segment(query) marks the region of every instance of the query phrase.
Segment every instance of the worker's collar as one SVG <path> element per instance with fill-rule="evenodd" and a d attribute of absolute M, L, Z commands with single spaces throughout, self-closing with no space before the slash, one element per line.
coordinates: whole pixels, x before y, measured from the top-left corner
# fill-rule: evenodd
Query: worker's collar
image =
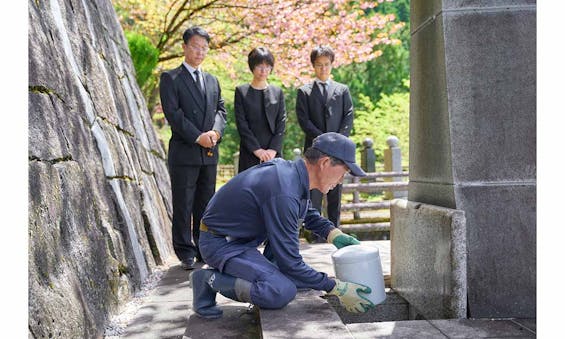
<path fill-rule="evenodd" d="M 296 161 L 295 162 L 296 168 L 299 174 L 300 185 L 301 183 L 303 190 L 302 198 L 303 197 L 306 199 L 310 200 L 309 179 L 308 173 L 304 159 L 300 159 Z"/>

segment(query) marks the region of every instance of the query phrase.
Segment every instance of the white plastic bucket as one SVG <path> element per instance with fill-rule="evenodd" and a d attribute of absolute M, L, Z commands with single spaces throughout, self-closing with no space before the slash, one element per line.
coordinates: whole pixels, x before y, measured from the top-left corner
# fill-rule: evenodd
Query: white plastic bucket
<path fill-rule="evenodd" d="M 346 281 L 364 285 L 371 288 L 371 293 L 367 295 L 367 298 L 376 305 L 383 302 L 386 298 L 384 280 L 379 252 L 379 248 L 363 245 L 351 245 L 342 248 L 336 251 L 332 255 L 332 259 L 336 278 L 342 281 Z"/>

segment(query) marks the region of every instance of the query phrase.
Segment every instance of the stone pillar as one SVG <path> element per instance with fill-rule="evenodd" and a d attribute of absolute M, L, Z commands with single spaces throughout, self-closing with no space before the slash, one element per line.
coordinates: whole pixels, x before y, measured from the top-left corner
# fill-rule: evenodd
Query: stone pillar
<path fill-rule="evenodd" d="M 294 156 L 294 160 L 298 160 L 299 159 L 302 157 L 302 153 L 301 149 L 297 148 L 294 148 L 293 151 Z"/>
<path fill-rule="evenodd" d="M 411 5 L 411 63 L 409 200 L 465 211 L 466 220 L 467 246 L 468 316 L 475 318 L 536 318 L 536 2 L 532 0 L 466 1 L 456 0 L 412 0 Z"/>
<path fill-rule="evenodd" d="M 399 139 L 395 136 L 389 136 L 386 141 L 389 148 L 384 150 L 384 172 L 402 172 L 402 161 L 401 150 L 399 146 Z M 404 198 L 408 195 L 406 191 L 385 191 L 384 198 L 389 200 L 395 198 Z M 384 181 L 393 182 L 398 182 L 402 181 L 402 177 L 389 177 L 384 179 Z"/>
<path fill-rule="evenodd" d="M 234 172 L 234 176 L 238 174 L 239 161 L 239 157 L 240 153 L 239 151 L 233 154 Z"/>
<path fill-rule="evenodd" d="M 365 138 L 363 142 L 364 149 L 361 152 L 361 166 L 364 171 L 369 173 L 376 171 L 375 166 L 376 158 L 374 149 L 372 148 L 373 144 L 373 140 L 370 138 Z"/>

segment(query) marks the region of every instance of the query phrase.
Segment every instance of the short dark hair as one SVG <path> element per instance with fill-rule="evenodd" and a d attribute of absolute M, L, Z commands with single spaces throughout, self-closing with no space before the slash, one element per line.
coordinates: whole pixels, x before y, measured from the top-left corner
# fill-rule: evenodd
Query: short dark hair
<path fill-rule="evenodd" d="M 335 55 L 331 47 L 327 46 L 320 45 L 315 47 L 312 51 L 310 55 L 311 64 L 314 66 L 315 61 L 318 57 L 323 56 L 325 56 L 329 58 L 332 63 L 333 63 L 335 56 Z"/>
<path fill-rule="evenodd" d="M 210 40 L 210 37 L 206 30 L 198 26 L 193 26 L 189 28 L 184 31 L 183 35 L 183 39 L 185 46 L 189 41 L 193 36 L 197 35 L 202 37 L 206 39 L 209 44 Z"/>
<path fill-rule="evenodd" d="M 340 165 L 347 165 L 343 161 L 334 157 L 330 156 L 325 153 L 322 152 L 315 148 L 311 147 L 309 147 L 304 153 L 304 157 L 308 163 L 312 165 L 316 163 L 319 159 L 325 156 L 329 157 L 331 161 L 331 165 L 333 166 Z"/>
<path fill-rule="evenodd" d="M 274 69 L 274 58 L 271 52 L 267 48 L 263 47 L 255 47 L 248 55 L 248 64 L 251 71 L 253 71 L 256 66 L 260 64 L 265 63 L 269 65 Z"/>

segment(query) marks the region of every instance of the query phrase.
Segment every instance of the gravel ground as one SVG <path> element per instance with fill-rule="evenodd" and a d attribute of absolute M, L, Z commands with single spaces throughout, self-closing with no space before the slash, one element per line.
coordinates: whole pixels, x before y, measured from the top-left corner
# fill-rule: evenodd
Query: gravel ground
<path fill-rule="evenodd" d="M 130 322 L 149 296 L 154 292 L 164 273 L 166 273 L 169 268 L 168 266 L 160 266 L 155 268 L 154 272 L 143 282 L 140 290 L 134 294 L 133 299 L 123 306 L 119 314 L 112 316 L 109 322 L 105 327 L 104 336 L 105 339 L 119 339 L 121 335 L 125 333 L 125 329 Z"/>

